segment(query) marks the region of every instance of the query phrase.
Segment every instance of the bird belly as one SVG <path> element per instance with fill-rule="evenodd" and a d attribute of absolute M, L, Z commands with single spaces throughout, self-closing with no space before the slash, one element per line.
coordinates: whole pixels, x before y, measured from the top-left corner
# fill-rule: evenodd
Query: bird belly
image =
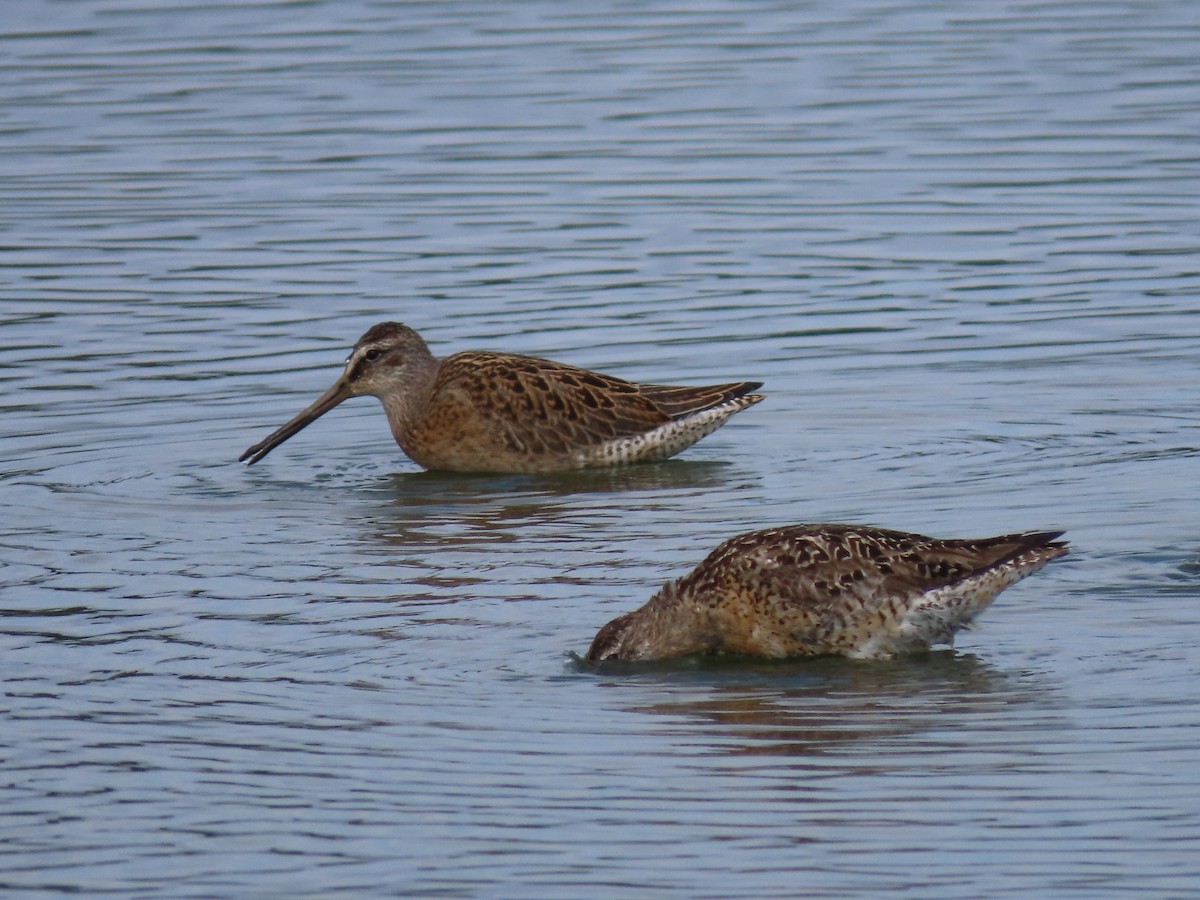
<path fill-rule="evenodd" d="M 596 445 L 579 449 L 575 454 L 579 467 L 602 466 L 648 460 L 664 460 L 674 456 L 722 426 L 729 417 L 747 405 L 742 397 L 728 402 L 666 423 L 644 433 L 615 438 Z"/>

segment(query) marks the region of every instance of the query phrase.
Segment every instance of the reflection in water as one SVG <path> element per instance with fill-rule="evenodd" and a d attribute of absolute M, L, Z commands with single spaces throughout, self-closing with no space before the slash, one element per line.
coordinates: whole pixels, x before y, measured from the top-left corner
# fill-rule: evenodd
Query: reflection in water
<path fill-rule="evenodd" d="M 389 477 L 397 504 L 429 502 L 430 497 L 471 502 L 480 498 L 521 492 L 547 497 L 571 497 L 588 493 L 676 489 L 706 489 L 722 484 L 729 475 L 732 465 L 727 461 L 669 460 L 609 468 L 587 469 L 567 472 L 524 475 L 485 475 L 430 472 L 426 471 L 398 473 Z"/>
<path fill-rule="evenodd" d="M 457 544 L 510 542 L 519 540 L 523 529 L 579 516 L 583 509 L 611 510 L 630 503 L 627 493 L 663 494 L 661 504 L 687 504 L 710 489 L 729 485 L 729 478 L 746 478 L 746 473 L 723 461 L 673 460 L 615 468 L 535 475 L 495 476 L 425 472 L 399 473 L 379 478 L 363 492 L 382 494 L 387 498 L 369 515 L 371 539 L 382 543 L 409 546 L 434 540 L 443 543 L 448 540 Z M 438 538 L 436 529 L 445 526 L 453 532 Z"/>
<path fill-rule="evenodd" d="M 1186 896 L 1200 880 L 1196 703 L 1195 361 L 1200 350 L 1194 178 L 1200 115 L 1192 0 L 1107 3 L 856 2 L 850 15 L 827 3 L 520 4 L 444 3 L 142 3 L 29 1 L 3 4 L 1 368 L 5 425 L 0 465 L 0 801 L 0 883 L 13 892 L 252 896 L 598 896 L 1040 896 L 1065 891 Z M 854 521 L 952 535 L 1064 526 L 1079 540 L 1079 560 L 1037 578 L 989 617 L 987 664 L 948 652 L 895 663 L 706 661 L 702 666 L 562 672 L 560 655 L 739 531 L 802 521 Z M 399 317 L 448 348 L 502 347 L 642 380 L 667 372 L 689 384 L 762 377 L 772 401 L 670 463 L 551 477 L 471 478 L 412 472 L 367 400 L 255 470 L 231 462 L 282 407 L 307 402 L 346 354 L 346 335 Z M 824 806 L 795 802 L 795 768 L 821 768 Z"/>
<path fill-rule="evenodd" d="M 1200 551 L 1197 551 L 1194 557 L 1190 560 L 1181 564 L 1179 568 L 1181 572 L 1193 577 L 1200 576 Z"/>
<path fill-rule="evenodd" d="M 680 722 L 688 744 L 707 746 L 712 752 L 732 755 L 811 756 L 861 743 L 876 750 L 882 740 L 943 728 L 957 716 L 997 710 L 1042 699 L 1047 689 L 1035 688 L 971 655 L 942 649 L 907 658 L 882 661 L 861 661 L 830 658 L 768 662 L 730 657 L 693 658 L 681 663 L 579 665 L 603 676 L 619 671 L 621 678 L 607 683 L 614 688 L 627 680 L 637 686 L 658 685 L 674 693 L 684 687 L 691 695 L 684 699 L 674 698 L 629 709 L 658 718 Z"/>

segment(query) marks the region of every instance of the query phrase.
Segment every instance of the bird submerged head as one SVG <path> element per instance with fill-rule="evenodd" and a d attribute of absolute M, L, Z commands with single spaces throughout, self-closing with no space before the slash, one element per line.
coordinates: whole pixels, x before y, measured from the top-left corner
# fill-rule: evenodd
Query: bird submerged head
<path fill-rule="evenodd" d="M 719 650 L 722 642 L 719 634 L 705 618 L 682 595 L 677 581 L 667 582 L 653 598 L 640 608 L 610 621 L 598 631 L 586 656 L 589 661 L 670 659 Z"/>

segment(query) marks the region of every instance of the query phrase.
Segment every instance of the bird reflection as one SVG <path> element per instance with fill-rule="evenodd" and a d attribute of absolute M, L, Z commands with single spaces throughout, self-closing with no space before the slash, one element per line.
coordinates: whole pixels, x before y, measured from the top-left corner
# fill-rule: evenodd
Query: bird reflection
<path fill-rule="evenodd" d="M 626 689 L 651 682 L 670 690 L 671 698 L 626 708 L 680 724 L 689 745 L 699 745 L 724 755 L 785 756 L 815 756 L 861 743 L 870 744 L 935 728 L 942 729 L 957 715 L 978 714 L 1036 700 L 1045 691 L 968 654 L 947 650 L 887 661 L 858 661 L 828 658 L 773 662 L 736 658 L 683 663 L 603 665 L 599 667 L 579 666 L 607 673 L 617 669 L 622 677 L 609 686 Z"/>
<path fill-rule="evenodd" d="M 395 473 L 387 478 L 398 502 L 422 503 L 436 497 L 466 500 L 516 493 L 533 493 L 549 497 L 571 497 L 579 494 L 653 490 L 710 489 L 726 482 L 731 472 L 739 471 L 733 464 L 721 461 L 672 460 L 619 467 L 535 474 L 493 475 L 423 471 Z"/>
<path fill-rule="evenodd" d="M 524 528 L 554 523 L 587 512 L 618 506 L 621 493 L 633 492 L 668 492 L 672 502 L 708 493 L 725 484 L 739 468 L 723 462 L 673 460 L 665 462 L 547 474 L 494 476 L 432 472 L 398 473 L 379 478 L 376 484 L 364 489 L 382 498 L 369 517 L 374 540 L 390 545 L 511 543 L 519 539 Z"/>

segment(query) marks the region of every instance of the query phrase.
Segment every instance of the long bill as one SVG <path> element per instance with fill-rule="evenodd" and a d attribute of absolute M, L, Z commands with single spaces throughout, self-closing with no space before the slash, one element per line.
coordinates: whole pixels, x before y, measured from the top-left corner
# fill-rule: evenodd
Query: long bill
<path fill-rule="evenodd" d="M 262 441 L 248 448 L 239 458 L 239 462 L 244 461 L 250 466 L 263 458 L 273 449 L 294 435 L 353 395 L 347 379 L 343 376 L 312 404 L 284 425 L 279 428 Z"/>

